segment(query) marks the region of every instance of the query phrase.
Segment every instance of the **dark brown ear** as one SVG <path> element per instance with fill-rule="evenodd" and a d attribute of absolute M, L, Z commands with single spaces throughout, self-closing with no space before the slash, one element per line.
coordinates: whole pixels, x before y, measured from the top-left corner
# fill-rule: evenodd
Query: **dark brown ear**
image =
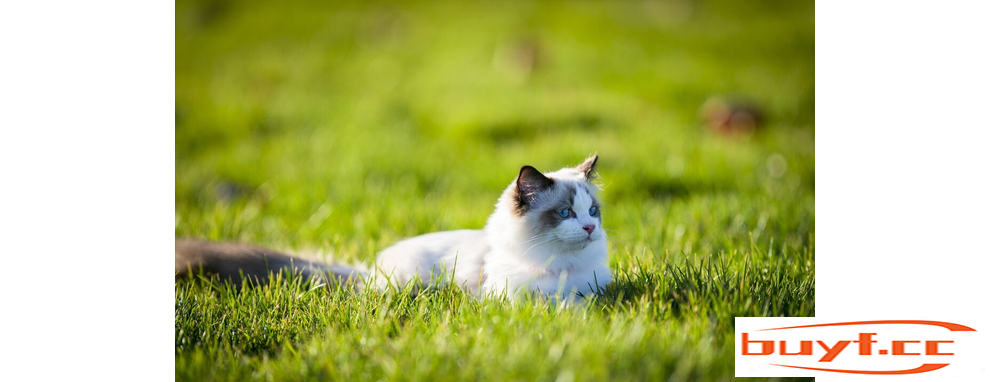
<path fill-rule="evenodd" d="M 553 180 L 546 177 L 534 167 L 526 165 L 522 167 L 516 181 L 517 191 L 517 207 L 524 212 L 536 199 L 538 193 L 553 186 Z"/>
<path fill-rule="evenodd" d="M 596 169 L 596 165 L 598 158 L 597 153 L 591 157 L 587 158 L 583 163 L 577 166 L 578 171 L 582 172 L 585 176 L 586 180 L 590 182 L 597 177 Z"/>

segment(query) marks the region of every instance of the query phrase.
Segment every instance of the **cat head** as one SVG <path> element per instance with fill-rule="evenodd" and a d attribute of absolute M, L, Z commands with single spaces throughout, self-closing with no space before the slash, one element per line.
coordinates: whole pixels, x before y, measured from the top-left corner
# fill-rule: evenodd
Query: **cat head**
<path fill-rule="evenodd" d="M 544 242 L 556 244 L 565 249 L 580 250 L 592 243 L 606 238 L 602 227 L 601 206 L 596 196 L 597 186 L 591 182 L 597 177 L 595 171 L 598 158 L 595 154 L 576 167 L 563 169 L 548 173 L 542 173 L 532 166 L 523 166 L 514 183 L 506 192 L 512 195 L 513 207 L 513 214 L 524 221 L 535 244 Z"/>

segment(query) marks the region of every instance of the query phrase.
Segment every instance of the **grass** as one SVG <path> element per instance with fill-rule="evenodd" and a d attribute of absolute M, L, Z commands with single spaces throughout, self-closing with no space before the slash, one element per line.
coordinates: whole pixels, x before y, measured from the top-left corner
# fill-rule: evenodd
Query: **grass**
<path fill-rule="evenodd" d="M 240 288 L 213 282 L 175 284 L 175 376 L 177 381 L 310 380 L 604 380 L 729 380 L 733 374 L 733 316 L 814 316 L 814 5 L 810 2 L 655 1 L 601 2 L 429 2 L 180 2 L 176 3 L 176 236 L 247 242 L 369 265 L 378 251 L 404 237 L 441 230 L 482 227 L 498 195 L 525 163 L 546 171 L 576 164 L 592 152 L 600 155 L 604 228 L 608 230 L 614 282 L 597 300 L 566 310 L 537 300 L 521 303 L 472 299 L 456 289 L 436 289 L 420 294 L 317 287 L 289 275 L 268 286 Z M 698 109 L 712 95 L 744 96 L 763 109 L 767 120 L 753 136 L 723 136 L 704 129 Z"/>

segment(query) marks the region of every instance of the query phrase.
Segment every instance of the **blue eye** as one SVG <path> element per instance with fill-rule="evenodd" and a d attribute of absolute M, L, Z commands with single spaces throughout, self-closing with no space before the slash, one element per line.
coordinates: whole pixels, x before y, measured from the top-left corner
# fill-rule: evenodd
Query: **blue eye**
<path fill-rule="evenodd" d="M 595 216 L 597 214 L 598 210 L 599 209 L 595 206 L 593 206 L 589 209 L 589 213 L 591 216 Z"/>
<path fill-rule="evenodd" d="M 568 218 L 570 215 L 570 210 L 568 209 L 562 209 L 558 211 L 559 215 L 564 218 Z"/>

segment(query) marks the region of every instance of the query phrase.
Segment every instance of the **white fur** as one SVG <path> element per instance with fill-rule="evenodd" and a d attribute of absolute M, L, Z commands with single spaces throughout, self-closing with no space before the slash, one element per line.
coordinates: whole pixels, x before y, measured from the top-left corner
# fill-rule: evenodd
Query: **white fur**
<path fill-rule="evenodd" d="M 482 230 L 458 230 L 431 233 L 403 240 L 384 250 L 379 255 L 376 263 L 379 273 L 376 282 L 379 287 L 391 285 L 400 287 L 416 279 L 428 285 L 451 280 L 456 284 L 473 292 L 477 292 L 481 284 L 483 257 L 490 250 Z"/>
<path fill-rule="evenodd" d="M 515 181 L 508 187 L 499 199 L 493 212 L 483 230 L 464 230 L 432 233 L 404 240 L 381 252 L 377 261 L 379 286 L 390 284 L 400 286 L 417 278 L 428 285 L 448 280 L 472 292 L 488 296 L 506 294 L 511 300 L 519 296 L 521 292 L 536 292 L 553 297 L 571 298 L 576 291 L 588 297 L 612 281 L 607 259 L 607 239 L 599 218 L 590 215 L 595 187 L 589 187 L 584 173 L 568 168 L 544 175 L 558 184 L 571 183 L 577 190 L 573 202 L 574 218 L 566 219 L 554 228 L 537 237 L 533 237 L 534 228 L 539 224 L 537 213 L 528 213 L 521 217 L 514 212 Z M 587 225 L 595 225 L 590 235 L 582 228 Z"/>

